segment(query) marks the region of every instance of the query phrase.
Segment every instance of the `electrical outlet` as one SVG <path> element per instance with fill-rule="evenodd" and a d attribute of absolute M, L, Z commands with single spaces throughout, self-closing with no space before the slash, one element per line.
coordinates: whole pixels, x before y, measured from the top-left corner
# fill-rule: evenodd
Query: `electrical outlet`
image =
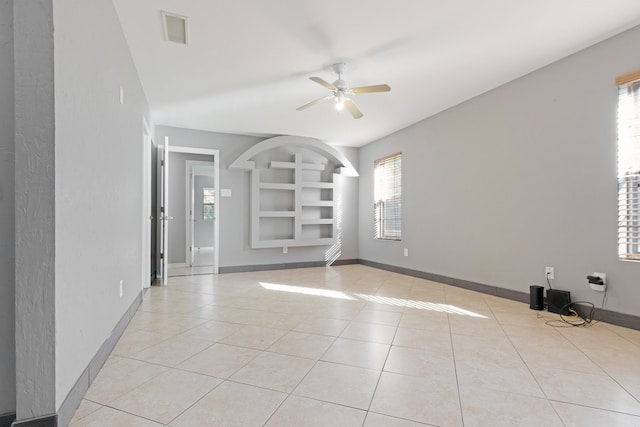
<path fill-rule="evenodd" d="M 288 252 L 288 248 L 287 246 L 283 246 L 283 254 L 287 254 Z"/>
<path fill-rule="evenodd" d="M 606 289 L 606 274 L 604 273 L 595 272 L 591 275 L 596 276 L 601 278 L 603 282 L 603 285 L 591 284 L 590 282 L 590 288 L 593 290 L 600 292 L 604 292 Z"/>
<path fill-rule="evenodd" d="M 546 267 L 545 268 L 545 277 L 550 280 L 553 280 L 555 276 L 554 275 L 554 267 L 550 267 L 548 266 Z"/>
<path fill-rule="evenodd" d="M 122 297 L 123 295 L 123 280 L 120 280 L 119 287 L 119 296 Z"/>
<path fill-rule="evenodd" d="M 409 253 L 408 248 L 404 248 L 404 255 L 405 257 L 408 256 Z"/>

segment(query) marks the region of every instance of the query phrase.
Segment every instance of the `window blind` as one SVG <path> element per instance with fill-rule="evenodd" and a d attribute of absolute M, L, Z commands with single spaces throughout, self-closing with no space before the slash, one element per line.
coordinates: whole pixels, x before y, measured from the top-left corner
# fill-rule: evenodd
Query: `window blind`
<path fill-rule="evenodd" d="M 618 220 L 618 251 L 620 259 L 633 260 L 640 260 L 640 72 L 635 72 L 619 77 L 616 81 L 619 86 L 618 111 Z"/>
<path fill-rule="evenodd" d="M 380 239 L 397 240 L 401 240 L 401 153 L 396 153 L 374 161 L 374 210 L 375 238 Z"/>

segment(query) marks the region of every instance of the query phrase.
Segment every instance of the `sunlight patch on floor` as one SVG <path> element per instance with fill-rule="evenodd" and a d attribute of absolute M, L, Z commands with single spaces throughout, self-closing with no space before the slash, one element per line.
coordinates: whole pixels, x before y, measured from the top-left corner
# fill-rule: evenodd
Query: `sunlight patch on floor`
<path fill-rule="evenodd" d="M 420 309 L 479 318 L 487 318 L 486 316 L 455 306 L 448 304 L 436 303 L 423 301 L 409 300 L 398 298 L 380 296 L 356 293 L 350 295 L 346 293 L 339 291 L 316 288 L 279 284 L 263 282 L 259 282 L 264 289 L 275 291 L 286 292 L 325 297 L 348 300 L 362 300 L 373 303 Z"/>
<path fill-rule="evenodd" d="M 344 293 L 339 291 L 330 290 L 324 289 L 303 287 L 288 285 L 268 283 L 264 282 L 259 282 L 262 287 L 268 290 L 287 292 L 309 295 L 326 297 L 349 300 L 355 300 L 355 298 L 351 297 Z"/>

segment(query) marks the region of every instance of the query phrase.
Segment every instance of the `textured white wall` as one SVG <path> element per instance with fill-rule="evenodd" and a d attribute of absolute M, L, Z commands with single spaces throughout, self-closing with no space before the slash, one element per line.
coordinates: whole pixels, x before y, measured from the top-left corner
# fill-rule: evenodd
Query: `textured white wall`
<path fill-rule="evenodd" d="M 15 293 L 14 208 L 14 80 L 13 41 L 13 0 L 0 0 L 0 101 L 0 160 L 0 276 L 6 285 L 0 286 L 0 379 L 0 414 L 15 412 L 16 407 L 15 396 L 15 311 L 14 307 L 15 299 Z"/>
<path fill-rule="evenodd" d="M 111 0 L 66 0 L 54 2 L 55 30 L 56 195 L 56 408 L 60 407 L 72 386 L 140 292 L 143 261 L 141 257 L 141 219 L 143 214 L 141 202 L 143 151 L 143 117 L 148 115 L 148 106 Z M 120 86 L 124 88 L 124 105 L 120 104 L 119 96 Z M 124 296 L 119 296 L 119 280 L 124 282 Z"/>
<path fill-rule="evenodd" d="M 52 0 L 14 1 L 15 115 L 15 180 L 16 282 L 15 299 L 16 321 L 16 412 L 19 420 L 55 413 L 54 318 L 55 285 L 54 274 L 54 170 L 54 87 L 53 20 Z"/>
<path fill-rule="evenodd" d="M 640 43 L 640 26 L 611 39 L 555 63 L 362 148 L 360 152 L 360 255 L 364 259 L 496 286 L 527 293 L 530 284 L 543 284 L 545 266 L 555 266 L 555 288 L 571 291 L 572 300 L 588 300 L 600 306 L 602 294 L 589 290 L 584 276 L 595 271 L 606 273 L 609 284 L 608 309 L 637 316 L 638 282 L 640 264 L 617 261 L 616 114 L 617 89 L 614 81 L 616 76 L 640 68 L 640 57 L 634 53 Z M 372 173 L 374 159 L 398 151 L 403 151 L 403 239 L 400 243 L 373 240 L 372 207 L 373 192 Z M 404 247 L 409 248 L 409 257 L 402 256 Z"/>

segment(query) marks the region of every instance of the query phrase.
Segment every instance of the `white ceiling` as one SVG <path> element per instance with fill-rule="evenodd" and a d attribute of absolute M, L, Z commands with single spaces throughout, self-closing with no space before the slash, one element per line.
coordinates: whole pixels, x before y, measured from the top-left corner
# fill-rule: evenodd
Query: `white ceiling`
<path fill-rule="evenodd" d="M 380 0 L 113 0 L 149 103 L 155 124 L 221 132 L 257 135 L 296 135 L 318 138 L 334 145 L 361 146 L 505 83 L 640 23 L 640 1 L 635 0 Z M 298 113 L 296 107 L 328 94 L 328 90 L 309 80 L 309 76 L 318 76 L 330 82 L 336 77 L 329 65 L 345 58 L 350 67 L 344 77 L 352 87 L 384 83 L 391 85 L 391 93 L 357 94 L 353 98 L 365 115 L 356 121 L 345 111 L 337 114 L 329 101 Z M 189 17 L 189 46 L 165 41 L 160 10 Z"/>

